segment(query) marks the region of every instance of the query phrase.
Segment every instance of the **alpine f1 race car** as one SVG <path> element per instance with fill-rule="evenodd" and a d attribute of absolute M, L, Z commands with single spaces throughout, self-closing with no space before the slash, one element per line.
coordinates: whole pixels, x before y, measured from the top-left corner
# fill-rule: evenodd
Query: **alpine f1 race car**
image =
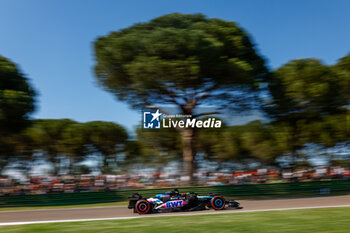
<path fill-rule="evenodd" d="M 211 209 L 218 210 L 222 210 L 226 208 L 235 208 L 239 209 L 239 203 L 233 200 L 228 200 L 219 195 L 213 194 L 212 193 L 207 196 L 200 196 L 193 192 L 187 193 L 180 193 L 176 188 L 175 190 L 168 192 L 156 195 L 150 198 L 143 198 L 139 193 L 134 193 L 129 199 L 129 203 L 128 208 L 134 210 L 134 213 L 143 214 L 155 213 L 177 211 L 193 211 Z"/>

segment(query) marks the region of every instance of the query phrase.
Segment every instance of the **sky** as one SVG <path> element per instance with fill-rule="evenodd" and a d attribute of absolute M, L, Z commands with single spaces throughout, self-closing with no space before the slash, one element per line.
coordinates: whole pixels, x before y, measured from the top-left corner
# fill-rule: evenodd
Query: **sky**
<path fill-rule="evenodd" d="M 240 1 L 206 0 L 147 1 L 85 0 L 0 0 L 0 54 L 19 64 L 20 69 L 27 76 L 38 93 L 38 106 L 33 118 L 68 118 L 81 122 L 99 120 L 116 122 L 131 130 L 141 122 L 141 115 L 139 111 L 132 109 L 125 103 L 117 101 L 112 95 L 96 85 L 93 69 L 94 64 L 93 43 L 97 38 L 140 22 L 146 22 L 156 17 L 174 12 L 185 13 L 202 13 L 211 18 L 213 17 L 236 22 L 250 34 L 260 54 L 266 58 L 269 68 L 274 69 L 293 59 L 304 58 L 319 58 L 327 64 L 334 64 L 337 60 L 350 52 L 350 1 L 344 0 L 274 0 L 244 0 Z"/>

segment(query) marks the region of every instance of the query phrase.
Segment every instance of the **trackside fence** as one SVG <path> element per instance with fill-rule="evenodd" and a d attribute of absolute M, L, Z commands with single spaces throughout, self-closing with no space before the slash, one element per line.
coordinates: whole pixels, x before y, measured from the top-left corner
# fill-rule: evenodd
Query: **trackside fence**
<path fill-rule="evenodd" d="M 332 181 L 298 182 L 292 183 L 257 184 L 232 185 L 216 186 L 206 186 L 184 187 L 179 188 L 179 192 L 195 192 L 201 195 L 206 195 L 209 193 L 216 193 L 228 197 L 248 198 L 252 196 L 269 197 L 284 197 L 300 195 L 344 194 L 345 193 L 350 192 L 350 180 L 334 180 Z M 50 206 L 69 205 L 84 204 L 101 203 L 125 201 L 133 193 L 140 193 L 143 197 L 148 197 L 173 189 L 171 188 L 159 188 L 155 189 L 124 190 L 101 192 L 60 193 L 29 195 L 0 195 L 0 207 L 14 207 L 37 206 Z"/>

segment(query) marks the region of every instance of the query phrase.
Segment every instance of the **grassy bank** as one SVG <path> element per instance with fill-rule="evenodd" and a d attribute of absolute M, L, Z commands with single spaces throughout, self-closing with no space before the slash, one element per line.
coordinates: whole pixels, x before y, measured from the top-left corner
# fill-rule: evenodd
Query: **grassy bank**
<path fill-rule="evenodd" d="M 13 226 L 1 228 L 1 233 L 35 233 L 54 232 L 59 233 L 80 232 L 89 233 L 97 232 L 101 233 L 124 232 L 151 232 L 149 233 L 165 232 L 169 233 L 176 232 L 191 232 L 195 233 L 212 232 L 243 232 L 266 233 L 295 233 L 306 232 L 310 233 L 317 232 L 349 232 L 350 226 L 350 208 L 328 208 L 326 209 L 292 210 L 280 211 L 273 211 L 250 213 L 221 214 L 215 215 L 179 216 L 181 217 L 160 217 L 123 220 L 101 221 L 63 223 L 35 224 L 17 226 Z"/>

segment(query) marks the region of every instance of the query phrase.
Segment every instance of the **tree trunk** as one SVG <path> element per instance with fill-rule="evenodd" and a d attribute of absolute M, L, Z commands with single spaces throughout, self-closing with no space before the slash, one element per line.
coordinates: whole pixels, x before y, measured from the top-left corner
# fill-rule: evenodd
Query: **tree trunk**
<path fill-rule="evenodd" d="M 297 140 L 300 140 L 298 135 L 300 135 L 298 127 L 298 123 L 297 121 L 293 121 L 292 130 L 292 135 L 291 139 L 292 139 L 290 143 L 292 145 L 292 149 L 291 153 L 292 157 L 291 169 L 292 175 L 293 173 L 292 181 L 295 182 L 297 181 L 294 172 L 295 174 L 296 166 L 296 161 L 299 156 L 298 157 L 299 141 Z"/>
<path fill-rule="evenodd" d="M 103 155 L 102 153 L 103 160 L 103 164 L 101 170 L 102 174 L 106 174 L 109 173 L 110 169 L 108 160 L 108 156 L 107 155 Z"/>
<path fill-rule="evenodd" d="M 194 142 L 195 136 L 195 129 L 193 128 L 186 128 L 181 131 L 182 138 L 183 154 L 183 159 L 184 169 L 187 176 L 188 174 L 189 180 L 188 185 L 194 185 L 195 183 L 193 175 L 194 171 L 194 162 L 195 154 L 196 154 Z"/>
<path fill-rule="evenodd" d="M 56 154 L 52 154 L 54 155 L 48 155 L 50 159 L 50 162 L 52 163 L 52 167 L 54 169 L 52 170 L 52 174 L 56 176 L 59 175 L 59 174 L 61 170 L 61 160 L 60 155 Z"/>
<path fill-rule="evenodd" d="M 68 158 L 69 160 L 68 174 L 72 174 L 71 175 L 75 174 L 74 172 L 75 162 L 75 158 L 71 156 Z"/>

